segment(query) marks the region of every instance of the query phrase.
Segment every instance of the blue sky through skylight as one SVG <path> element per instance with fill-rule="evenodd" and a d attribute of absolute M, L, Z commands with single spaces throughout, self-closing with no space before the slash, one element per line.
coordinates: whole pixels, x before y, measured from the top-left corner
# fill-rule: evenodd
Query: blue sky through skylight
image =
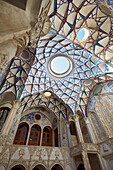
<path fill-rule="evenodd" d="M 85 35 L 85 31 L 83 27 L 82 29 L 80 29 L 77 35 L 77 39 L 80 40 L 82 40 L 83 39 Z"/>
<path fill-rule="evenodd" d="M 69 66 L 69 62 L 65 57 L 59 56 L 57 57 L 55 57 L 51 62 L 51 68 L 55 73 L 62 74 L 68 70 Z"/>

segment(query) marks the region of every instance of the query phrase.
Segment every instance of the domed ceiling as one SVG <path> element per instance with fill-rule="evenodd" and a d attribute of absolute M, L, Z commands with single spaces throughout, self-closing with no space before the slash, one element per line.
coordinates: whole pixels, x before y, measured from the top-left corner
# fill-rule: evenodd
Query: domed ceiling
<path fill-rule="evenodd" d="M 2 93 L 8 90 L 11 90 L 17 93 L 16 94 L 18 99 L 37 92 L 45 91 L 51 88 L 53 92 L 67 104 L 70 106 L 73 111 L 80 110 L 86 115 L 87 103 L 90 91 L 95 84 L 100 82 L 104 82 L 108 80 L 112 80 L 113 74 L 113 33 L 113 20 L 112 15 L 108 15 L 103 12 L 95 0 L 53 0 L 51 5 L 50 10 L 48 15 L 51 23 L 51 27 L 49 33 L 42 37 L 41 37 L 37 47 L 36 52 L 35 58 L 32 57 L 32 65 L 30 70 L 29 61 L 28 63 L 19 58 L 15 57 L 10 67 L 8 75 L 6 76 L 2 86 Z M 65 67 L 64 71 L 60 70 L 59 69 L 63 69 L 63 66 L 66 65 L 66 61 L 69 65 Z M 54 59 L 59 58 L 64 60 L 59 60 L 60 63 Z M 84 33 L 78 32 L 83 28 Z M 24 66 L 28 64 L 29 67 Z M 54 66 L 52 64 L 54 60 Z M 59 68 L 57 69 L 57 64 Z M 26 80 L 27 74 L 28 76 Z"/>

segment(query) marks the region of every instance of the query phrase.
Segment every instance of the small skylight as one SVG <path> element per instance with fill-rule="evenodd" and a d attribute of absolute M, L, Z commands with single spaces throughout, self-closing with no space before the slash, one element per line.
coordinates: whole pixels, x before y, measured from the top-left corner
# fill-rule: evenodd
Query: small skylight
<path fill-rule="evenodd" d="M 84 28 L 83 28 L 79 30 L 77 34 L 77 39 L 80 41 L 84 41 L 88 38 L 89 34 L 89 33 L 88 29 Z"/>

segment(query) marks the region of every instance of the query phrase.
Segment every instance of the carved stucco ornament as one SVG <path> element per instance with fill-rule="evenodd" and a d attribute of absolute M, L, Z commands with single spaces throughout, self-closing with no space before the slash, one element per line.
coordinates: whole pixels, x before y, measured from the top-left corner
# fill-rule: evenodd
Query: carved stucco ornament
<path fill-rule="evenodd" d="M 49 17 L 47 15 L 46 20 L 43 27 L 41 34 L 41 36 L 46 36 L 44 35 L 48 34 L 49 30 L 50 32 L 51 23 Z"/>
<path fill-rule="evenodd" d="M 33 27 L 30 33 L 30 46 L 34 48 L 36 48 L 42 32 L 42 34 L 44 34 L 49 32 L 50 31 L 45 31 L 44 24 L 45 23 L 45 27 L 46 27 L 50 28 L 48 27 L 49 25 L 49 19 L 47 17 L 48 12 L 51 4 L 51 0 L 50 0 L 45 7 L 42 7 L 42 9 L 38 17 L 37 22 L 34 28 Z M 46 21 L 46 23 L 44 22 Z"/>
<path fill-rule="evenodd" d="M 4 67 L 5 66 L 9 63 L 8 62 L 9 57 L 8 56 L 4 54 L 0 54 L 0 74 L 1 74 Z"/>

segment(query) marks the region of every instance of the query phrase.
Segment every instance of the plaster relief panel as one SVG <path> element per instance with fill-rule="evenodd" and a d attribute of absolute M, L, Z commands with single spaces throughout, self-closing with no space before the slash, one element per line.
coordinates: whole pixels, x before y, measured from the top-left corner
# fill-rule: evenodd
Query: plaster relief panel
<path fill-rule="evenodd" d="M 97 113 L 100 117 L 103 122 L 102 122 L 104 127 L 105 127 L 107 132 L 110 137 L 112 137 L 113 135 L 113 122 L 110 120 L 113 120 L 113 94 L 111 93 L 107 94 L 105 94 L 100 96 L 97 101 L 96 106 L 96 111 Z"/>
<path fill-rule="evenodd" d="M 63 160 L 63 157 L 61 151 L 58 149 L 53 149 L 51 153 L 50 158 L 52 160 L 58 159 L 59 160 Z"/>

